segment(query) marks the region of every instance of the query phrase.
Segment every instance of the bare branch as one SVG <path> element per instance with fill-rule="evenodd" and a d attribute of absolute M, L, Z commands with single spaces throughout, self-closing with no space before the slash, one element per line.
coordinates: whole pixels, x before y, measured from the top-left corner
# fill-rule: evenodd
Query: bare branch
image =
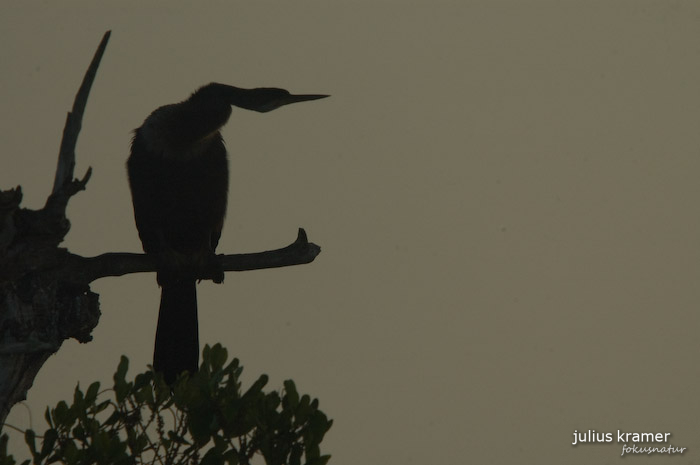
<path fill-rule="evenodd" d="M 60 147 L 57 167 L 52 194 L 56 194 L 68 183 L 72 180 L 75 164 L 75 149 L 82 124 L 83 115 L 91 87 L 94 80 L 102 57 L 106 48 L 111 32 L 107 31 L 104 35 L 97 49 L 89 67 L 85 74 L 84 78 L 74 101 L 72 111 L 68 113 L 64 128 L 62 141 Z"/>
<path fill-rule="evenodd" d="M 297 238 L 295 242 L 284 248 L 263 252 L 243 254 L 225 255 L 220 256 L 222 265 L 224 271 L 244 271 L 282 267 L 303 264 L 311 263 L 321 251 L 320 247 L 313 243 L 309 243 L 305 230 L 299 227 Z"/>
<path fill-rule="evenodd" d="M 83 286 L 99 278 L 142 272 L 156 272 L 156 263 L 153 258 L 144 254 L 126 253 L 106 253 L 93 257 L 83 257 L 71 254 L 68 255 L 65 268 L 60 269 L 61 281 L 70 283 L 74 285 Z M 321 250 L 317 244 L 309 243 L 304 229 L 300 228 L 295 242 L 283 248 L 274 250 L 255 253 L 220 255 L 216 256 L 224 271 L 244 271 L 282 267 L 304 264 L 312 262 Z"/>

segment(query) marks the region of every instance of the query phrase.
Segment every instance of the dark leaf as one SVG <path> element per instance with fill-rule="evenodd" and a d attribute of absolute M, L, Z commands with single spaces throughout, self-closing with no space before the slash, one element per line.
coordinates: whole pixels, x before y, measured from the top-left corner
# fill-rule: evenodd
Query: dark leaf
<path fill-rule="evenodd" d="M 99 391 L 100 383 L 98 382 L 93 382 L 89 387 L 85 395 L 85 402 L 90 405 L 95 403 Z"/>
<path fill-rule="evenodd" d="M 44 437 L 42 445 L 41 453 L 41 457 L 44 458 L 49 456 L 53 450 L 55 444 L 58 437 L 57 431 L 53 429 L 49 429 L 44 433 Z"/>
<path fill-rule="evenodd" d="M 216 446 L 212 448 L 208 450 L 202 459 L 200 463 L 203 465 L 224 465 L 224 460 L 223 456 Z"/>
<path fill-rule="evenodd" d="M 128 357 L 122 356 L 116 372 L 113 378 L 114 380 L 114 390 L 116 399 L 118 403 L 122 403 L 128 394 L 130 388 L 128 384 L 125 379 L 128 368 Z"/>
<path fill-rule="evenodd" d="M 332 457 L 329 455 L 323 455 L 325 456 L 320 456 L 306 462 L 306 465 L 326 465 L 329 460 Z"/>
<path fill-rule="evenodd" d="M 222 455 L 226 463 L 230 465 L 238 465 L 239 463 L 238 451 L 232 449 Z"/>
<path fill-rule="evenodd" d="M 25 431 L 25 441 L 28 446 L 33 457 L 37 457 L 36 444 L 35 440 L 36 436 L 33 430 L 29 429 Z"/>
<path fill-rule="evenodd" d="M 285 404 L 291 409 L 294 410 L 297 408 L 299 401 L 299 396 L 295 384 L 292 380 L 287 380 L 283 382 L 285 391 L 284 400 Z"/>

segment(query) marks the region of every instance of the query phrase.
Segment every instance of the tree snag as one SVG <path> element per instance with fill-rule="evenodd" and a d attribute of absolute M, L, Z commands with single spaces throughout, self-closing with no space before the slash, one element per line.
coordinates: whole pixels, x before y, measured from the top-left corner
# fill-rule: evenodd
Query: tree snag
<path fill-rule="evenodd" d="M 75 149 L 89 92 L 111 34 L 106 31 L 89 66 L 65 123 L 53 189 L 43 208 L 39 210 L 20 208 L 22 197 L 21 187 L 0 192 L 0 425 L 3 425 L 12 405 L 24 399 L 42 365 L 69 337 L 85 344 L 92 339 L 91 333 L 98 323 L 100 314 L 98 295 L 90 290 L 89 284 L 98 278 L 140 272 L 155 272 L 155 263 L 144 254 L 128 253 L 107 253 L 94 257 L 78 256 L 59 246 L 71 228 L 65 210 L 71 197 L 85 188 L 91 174 L 91 167 L 80 180 L 74 179 Z M 276 250 L 246 254 L 218 255 L 224 271 L 244 271 L 311 263 L 320 252 L 320 247 L 308 241 L 305 231 L 300 228 L 297 239 L 289 246 Z"/>

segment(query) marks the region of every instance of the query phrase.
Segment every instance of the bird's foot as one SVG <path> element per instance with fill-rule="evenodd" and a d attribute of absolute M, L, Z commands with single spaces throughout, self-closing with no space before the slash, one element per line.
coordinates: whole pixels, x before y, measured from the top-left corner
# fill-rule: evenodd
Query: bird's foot
<path fill-rule="evenodd" d="M 202 267 L 202 273 L 200 276 L 200 280 L 211 280 L 218 284 L 223 283 L 225 275 L 221 264 L 216 255 L 212 254 L 207 261 Z"/>

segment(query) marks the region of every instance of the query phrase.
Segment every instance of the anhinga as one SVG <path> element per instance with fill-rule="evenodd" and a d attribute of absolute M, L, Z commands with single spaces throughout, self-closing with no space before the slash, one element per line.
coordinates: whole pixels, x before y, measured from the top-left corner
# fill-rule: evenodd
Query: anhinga
<path fill-rule="evenodd" d="M 291 103 L 324 98 L 328 95 L 292 95 L 286 90 L 275 88 L 244 89 L 212 82 L 197 90 L 186 101 L 157 108 L 135 132 L 127 165 L 136 224 L 145 252 L 155 258 L 157 265 L 157 281 L 162 290 L 155 344 L 153 366 L 171 384 L 182 371 L 196 372 L 198 365 L 199 351 L 196 288 L 196 280 L 207 278 L 219 283 L 223 281 L 223 270 L 216 264 L 215 252 L 221 233 L 226 210 L 228 187 L 228 168 L 227 153 L 219 130 L 229 119 L 232 105 L 253 111 L 267 112 Z"/>

